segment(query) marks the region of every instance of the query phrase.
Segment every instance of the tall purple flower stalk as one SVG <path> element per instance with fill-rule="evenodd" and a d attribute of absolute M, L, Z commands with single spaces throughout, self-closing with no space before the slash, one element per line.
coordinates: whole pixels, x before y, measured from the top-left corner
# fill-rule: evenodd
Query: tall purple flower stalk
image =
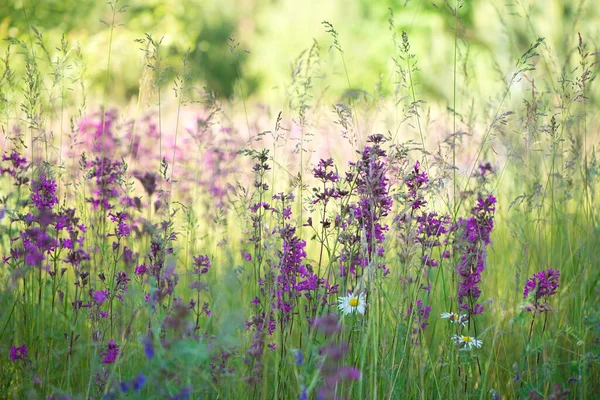
<path fill-rule="evenodd" d="M 296 309 L 299 298 L 304 297 L 309 301 L 304 310 L 315 316 L 316 309 L 320 306 L 326 306 L 329 295 L 337 292 L 337 287 L 332 287 L 326 279 L 320 277 L 313 271 L 313 267 L 305 262 L 307 254 L 305 248 L 307 243 L 296 235 L 296 228 L 287 222 L 291 217 L 291 209 L 290 202 L 294 200 L 293 194 L 286 195 L 281 193 L 273 196 L 273 200 L 280 203 L 279 209 L 273 209 L 279 216 L 280 227 L 276 229 L 279 233 L 282 243 L 282 247 L 279 253 L 279 264 L 276 271 L 275 300 L 275 307 L 279 312 L 279 321 L 283 328 L 289 321 L 292 314 L 298 311 Z"/>
<path fill-rule="evenodd" d="M 100 209 L 109 210 L 114 207 L 114 200 L 119 197 L 119 186 L 123 179 L 126 169 L 125 164 L 120 161 L 113 161 L 109 158 L 105 157 L 101 158 L 97 157 L 94 161 L 87 162 L 86 167 L 89 168 L 88 179 L 94 180 L 96 186 L 92 191 L 92 197 L 87 199 L 95 209 L 102 208 Z"/>
<path fill-rule="evenodd" d="M 451 216 L 428 211 L 426 196 L 429 189 L 429 176 L 417 160 L 404 179 L 405 193 L 401 194 L 402 201 L 404 206 L 402 211 L 396 216 L 395 220 L 402 245 L 405 249 L 402 256 L 408 266 L 416 266 L 416 278 L 409 277 L 409 281 L 418 282 L 417 293 L 410 296 L 410 305 L 407 311 L 407 316 L 412 327 L 412 340 L 414 344 L 419 344 L 423 333 L 428 325 L 427 321 L 432 307 L 425 303 L 431 290 L 431 284 L 429 280 L 429 269 L 439 267 L 439 258 L 434 251 L 447 242 L 447 235 L 451 230 Z M 448 253 L 444 252 L 441 256 L 448 257 Z"/>
<path fill-rule="evenodd" d="M 190 285 L 190 288 L 197 291 L 196 299 L 190 299 L 190 309 L 193 309 L 196 315 L 196 321 L 195 330 L 200 329 L 199 322 L 200 316 L 203 314 L 207 316 L 211 316 L 211 312 L 209 309 L 209 303 L 205 301 L 202 305 L 200 302 L 200 295 L 202 291 L 208 291 L 208 283 L 202 279 L 209 271 L 211 265 L 209 257 L 204 255 L 193 256 L 194 261 L 193 265 L 194 269 L 189 273 L 194 275 L 193 281 Z"/>
<path fill-rule="evenodd" d="M 348 273 L 358 276 L 362 275 L 362 270 L 375 261 L 382 259 L 384 252 L 383 244 L 388 227 L 383 220 L 390 212 L 392 205 L 392 200 L 389 194 L 388 178 L 386 177 L 387 167 L 386 153 L 381 146 L 386 140 L 382 134 L 370 135 L 367 142 L 371 144 L 364 147 L 360 153 L 360 159 L 355 163 L 349 163 L 354 171 L 346 177 L 347 181 L 355 181 L 356 191 L 359 197 L 358 202 L 350 205 L 348 216 L 341 226 L 344 231 L 341 235 L 340 240 L 344 246 L 342 250 L 340 272 L 341 276 L 347 276 Z M 384 275 L 388 275 L 389 271 L 385 264 L 377 263 L 376 267 L 382 270 Z M 366 245 L 362 243 L 363 237 Z"/>
<path fill-rule="evenodd" d="M 467 312 L 469 316 L 480 314 L 484 311 L 484 305 L 476 302 L 481 295 L 480 285 L 481 281 L 481 274 L 484 270 L 486 265 L 486 249 L 490 242 L 490 235 L 494 225 L 494 218 L 496 198 L 490 194 L 485 197 L 479 196 L 476 203 L 471 212 L 472 216 L 467 219 L 459 219 L 456 228 L 457 247 L 454 251 L 460 251 L 461 257 L 455 270 L 459 276 L 458 287 L 458 298 L 459 308 Z"/>

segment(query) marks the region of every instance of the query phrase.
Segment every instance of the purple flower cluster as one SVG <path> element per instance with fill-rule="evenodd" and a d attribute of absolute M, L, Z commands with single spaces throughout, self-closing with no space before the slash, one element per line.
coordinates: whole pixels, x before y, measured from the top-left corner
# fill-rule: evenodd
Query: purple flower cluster
<path fill-rule="evenodd" d="M 29 213 L 17 219 L 25 224 L 18 238 L 13 238 L 9 257 L 4 258 L 4 262 L 22 260 L 28 265 L 40 267 L 48 255 L 60 250 L 67 250 L 67 256 L 63 261 L 78 266 L 81 261 L 89 259 L 89 255 L 82 249 L 85 238 L 86 226 L 79 223 L 79 219 L 75 215 L 75 209 L 64 209 L 57 212 L 51 210 L 59 202 L 55 194 L 57 184 L 52 180 L 41 176 L 39 180 L 32 182 L 32 192 L 31 199 L 36 208 L 35 214 Z M 21 239 L 22 247 L 18 245 L 18 239 Z M 53 275 L 58 271 L 51 271 Z"/>
<path fill-rule="evenodd" d="M 486 262 L 486 248 L 490 241 L 490 235 L 494 225 L 494 218 L 496 198 L 490 194 L 485 197 L 478 197 L 476 205 L 472 208 L 472 216 L 468 219 L 460 219 L 457 223 L 457 245 L 455 251 L 460 252 L 461 258 L 457 264 L 456 271 L 459 276 L 458 289 L 458 295 L 459 307 L 470 315 L 474 315 L 482 313 L 484 309 L 484 305 L 476 303 L 481 294 L 481 290 L 479 286 L 481 282 L 481 274 L 485 268 Z"/>
<path fill-rule="evenodd" d="M 265 174 L 271 169 L 267 162 L 268 158 L 268 150 L 264 150 L 253 155 L 253 159 L 256 161 L 252 168 L 255 175 L 255 180 L 253 184 L 257 192 L 258 201 L 249 207 L 251 214 L 250 218 L 251 218 L 253 230 L 253 234 L 250 238 L 249 241 L 254 244 L 255 252 L 255 261 L 260 265 L 262 258 L 263 222 L 263 218 L 265 211 L 270 210 L 270 204 L 264 201 L 265 194 L 269 189 L 268 184 L 264 182 Z M 260 269 L 257 274 L 260 278 Z"/>
<path fill-rule="evenodd" d="M 278 201 L 278 209 L 272 210 L 282 216 L 279 218 L 280 226 L 277 230 L 282 242 L 282 249 L 278 252 L 279 264 L 276 270 L 275 300 L 274 305 L 275 309 L 279 311 L 279 321 L 283 326 L 289 321 L 290 315 L 294 312 L 299 298 L 303 296 L 309 301 L 305 306 L 305 311 L 311 315 L 315 314 L 317 308 L 327 305 L 327 300 L 330 295 L 337 292 L 337 286 L 332 287 L 327 280 L 318 276 L 313 270 L 312 266 L 304 262 L 307 255 L 305 248 L 307 243 L 296 235 L 296 228 L 287 223 L 291 215 L 291 208 L 289 204 L 294 198 L 293 194 L 286 195 L 282 193 L 274 196 L 273 200 Z"/>
<path fill-rule="evenodd" d="M 20 237 L 23 245 L 23 254 L 18 254 L 21 252 L 13 248 L 11 254 L 15 259 L 22 255 L 26 264 L 28 265 L 41 267 L 42 262 L 45 260 L 45 254 L 49 254 L 59 247 L 59 243 L 56 239 L 46 232 L 45 227 L 35 226 L 31 226 L 20 233 Z"/>
<path fill-rule="evenodd" d="M 295 234 L 295 229 L 288 224 L 279 232 L 283 241 L 283 247 L 280 253 L 280 258 L 279 273 L 277 277 L 276 294 L 276 307 L 280 312 L 281 323 L 285 324 L 289 319 L 290 314 L 296 307 L 297 299 L 303 295 L 308 299 L 310 304 L 305 307 L 308 311 L 309 307 L 315 310 L 320 306 L 325 306 L 329 296 L 337 292 L 337 286 L 332 287 L 328 281 L 314 273 L 310 265 L 303 263 L 306 256 L 305 246 L 306 242 L 298 238 Z M 320 289 L 324 289 L 322 294 Z"/>
<path fill-rule="evenodd" d="M 56 231 L 64 230 L 69 238 L 60 239 L 62 248 L 67 250 L 67 254 L 63 262 L 71 264 L 75 269 L 77 275 L 80 271 L 81 262 L 90 260 L 90 256 L 84 248 L 85 236 L 88 228 L 82 223 L 80 223 L 80 219 L 76 217 L 74 209 L 65 209 L 56 214 L 55 227 Z"/>
<path fill-rule="evenodd" d="M 92 296 L 92 299 L 98 304 L 102 304 L 108 299 L 107 292 L 104 290 L 100 291 L 96 291 Z"/>
<path fill-rule="evenodd" d="M 26 158 L 21 156 L 18 152 L 14 151 L 9 154 L 8 156 L 5 154 L 2 155 L 2 162 L 10 162 L 9 167 L 4 167 L 0 164 L 0 175 L 7 174 L 13 178 L 16 186 L 20 186 L 29 183 L 29 178 L 25 176 L 25 172 L 28 167 L 27 160 Z"/>
<path fill-rule="evenodd" d="M 416 210 L 421 208 L 427 204 L 423 195 L 429 184 L 429 178 L 426 172 L 422 170 L 419 162 L 417 161 L 408 177 L 405 180 L 405 184 L 408 188 L 407 199 L 412 210 Z"/>
<path fill-rule="evenodd" d="M 25 344 L 20 345 L 22 346 L 12 346 L 10 352 L 10 359 L 12 362 L 21 361 L 26 361 L 28 358 L 28 350 Z"/>
<path fill-rule="evenodd" d="M 114 296 L 123 302 L 123 298 L 126 293 L 128 289 L 128 285 L 131 280 L 127 275 L 126 272 L 121 270 L 122 271 L 117 272 L 114 277 L 115 279 Z"/>
<path fill-rule="evenodd" d="M 532 277 L 528 279 L 524 288 L 523 299 L 531 298 L 531 304 L 526 306 L 525 310 L 529 312 L 534 311 L 539 312 L 543 312 L 549 309 L 546 305 L 547 302 L 550 297 L 557 293 L 559 286 L 560 270 L 551 268 L 546 271 L 542 271 L 535 273 Z"/>
<path fill-rule="evenodd" d="M 267 313 L 263 311 L 258 311 L 260 309 L 259 302 L 255 302 L 257 313 L 245 324 L 248 331 L 252 326 L 254 329 L 251 346 L 246 352 L 246 357 L 242 359 L 250 367 L 250 374 L 243 378 L 248 384 L 257 384 L 261 379 L 264 365 L 262 359 L 265 347 L 266 329 L 270 335 L 274 332 L 276 327 L 273 312 Z"/>
<path fill-rule="evenodd" d="M 114 213 L 110 211 L 108 215 L 112 222 L 114 222 L 118 225 L 116 226 L 114 235 L 119 239 L 127 237 L 131 234 L 131 227 L 128 221 L 130 218 L 128 212 L 118 212 Z"/>
<path fill-rule="evenodd" d="M 31 197 L 32 203 L 36 206 L 39 211 L 46 209 L 52 209 L 52 207 L 58 203 L 58 199 L 56 196 L 56 192 L 57 186 L 55 181 L 51 179 L 47 179 L 44 175 L 40 175 L 39 180 L 32 181 L 31 189 L 32 189 Z"/>
<path fill-rule="evenodd" d="M 348 192 L 336 187 L 335 185 L 339 180 L 340 178 L 336 170 L 334 172 L 334 163 L 332 158 L 326 159 L 328 160 L 321 159 L 317 165 L 313 170 L 313 176 L 317 179 L 322 182 L 323 186 L 322 188 L 312 188 L 315 196 L 312 202 L 313 204 L 322 203 L 325 207 L 331 199 L 338 199 L 348 194 Z M 323 225 L 326 221 L 322 221 Z"/>
<path fill-rule="evenodd" d="M 88 162 L 85 166 L 90 169 L 87 177 L 94 180 L 96 186 L 92 191 L 93 196 L 87 200 L 92 204 L 94 209 L 100 208 L 106 210 L 112 209 L 115 206 L 110 202 L 119 197 L 119 186 L 123 179 L 126 169 L 125 164 L 119 161 L 113 161 L 106 157 L 101 158 L 97 157 L 94 161 Z"/>
<path fill-rule="evenodd" d="M 406 192 L 399 194 L 404 206 L 395 219 L 399 237 L 403 251 L 401 255 L 406 261 L 408 265 L 413 265 L 415 257 L 417 259 L 416 278 L 410 276 L 404 279 L 408 282 L 419 282 L 416 300 L 412 300 L 406 314 L 412 329 L 412 342 L 419 345 L 421 336 L 424 332 L 428 324 L 427 320 L 431 312 L 431 307 L 420 297 L 429 294 L 431 290 L 428 269 L 440 266 L 435 250 L 448 242 L 447 236 L 451 231 L 451 216 L 428 211 L 426 196 L 429 189 L 429 176 L 417 160 L 403 179 Z M 441 256 L 445 258 L 449 257 L 449 252 L 444 252 Z"/>
<path fill-rule="evenodd" d="M 414 308 L 412 306 L 408 308 L 407 313 L 408 316 L 412 316 L 414 312 L 413 320 L 412 339 L 414 344 L 420 343 L 419 335 L 423 333 L 428 325 L 427 321 L 432 310 L 430 306 L 425 304 L 421 299 L 418 299 Z"/>
<path fill-rule="evenodd" d="M 475 170 L 473 174 L 479 183 L 483 185 L 484 184 L 488 182 L 488 180 L 489 176 L 493 174 L 495 171 L 491 164 L 492 163 L 487 162 L 485 163 L 480 163 L 478 166 L 477 170 Z"/>
<path fill-rule="evenodd" d="M 46 208 L 41 208 L 36 215 L 28 214 L 20 219 L 25 225 L 17 238 L 11 239 L 10 256 L 2 258 L 6 264 L 11 260 L 16 262 L 21 261 L 28 265 L 46 269 L 52 277 L 56 276 L 58 264 L 54 264 L 55 269 L 49 270 L 48 266 L 43 265 L 47 255 L 52 255 L 66 254 L 62 261 L 74 266 L 76 275 L 79 273 L 79 267 L 82 261 L 89 260 L 90 256 L 83 248 L 86 229 L 85 225 L 79 223 L 79 219 L 75 215 L 75 209 L 66 209 L 56 212 Z M 64 274 L 64 268 L 61 273 Z"/>
<path fill-rule="evenodd" d="M 111 339 L 107 344 L 106 350 L 103 353 L 102 363 L 107 364 L 112 364 L 116 361 L 117 357 L 119 354 L 119 347 L 113 339 Z"/>
<path fill-rule="evenodd" d="M 431 267 L 437 267 L 439 264 L 432 254 L 434 249 L 441 246 L 443 244 L 442 237 L 450 232 L 451 228 L 451 217 L 448 215 L 439 215 L 434 212 L 420 214 L 416 218 L 417 224 L 418 222 L 416 241 L 420 243 L 423 255 L 422 256 L 422 264 Z M 442 254 L 443 258 L 449 254 Z"/>
<path fill-rule="evenodd" d="M 383 135 L 376 134 L 370 136 L 366 142 L 373 144 L 364 147 L 360 153 L 360 159 L 355 163 L 350 163 L 353 173 L 348 174 L 346 180 L 350 182 L 355 181 L 356 192 L 359 196 L 358 202 L 350 205 L 348 216 L 341 226 L 344 232 L 340 236 L 340 241 L 345 246 L 342 250 L 340 272 L 341 276 L 346 276 L 349 272 L 358 276 L 362 275 L 362 270 L 372 263 L 376 259 L 381 259 L 384 254 L 383 242 L 389 226 L 381 221 L 391 212 L 392 200 L 389 194 L 388 178 L 386 177 L 387 165 L 386 159 L 387 155 L 380 145 L 386 141 Z M 384 275 L 388 275 L 389 271 L 385 264 L 378 263 L 377 268 L 381 269 Z M 366 248 L 362 243 L 363 237 L 366 243 Z"/>
<path fill-rule="evenodd" d="M 410 245 L 413 241 L 420 244 L 422 265 L 430 267 L 437 267 L 439 264 L 433 255 L 434 249 L 446 243 L 448 239 L 443 239 L 451 230 L 451 217 L 448 215 L 440 215 L 435 212 L 428 212 L 425 207 L 428 204 L 424 197 L 429 186 L 429 177 L 417 161 L 404 181 L 407 190 L 404 196 L 405 212 L 399 214 L 395 220 L 398 225 L 398 228 L 408 240 Z M 442 254 L 445 257 L 449 254 Z M 414 224 L 416 221 L 416 229 Z"/>

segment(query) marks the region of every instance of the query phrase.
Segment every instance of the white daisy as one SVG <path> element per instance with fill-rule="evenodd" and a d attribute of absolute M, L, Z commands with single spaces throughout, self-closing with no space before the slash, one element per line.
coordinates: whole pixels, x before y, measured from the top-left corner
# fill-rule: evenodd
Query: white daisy
<path fill-rule="evenodd" d="M 465 326 L 467 321 L 467 317 L 464 313 L 460 315 L 452 312 L 445 312 L 441 314 L 441 318 L 446 319 L 450 319 L 448 320 L 452 323 L 460 323 L 464 326 Z"/>
<path fill-rule="evenodd" d="M 349 294 L 344 297 L 339 297 L 338 301 L 339 303 L 338 307 L 340 311 L 347 315 L 351 313 L 357 312 L 363 316 L 367 305 L 365 298 L 364 293 L 362 293 L 358 295 L 353 294 Z"/>
<path fill-rule="evenodd" d="M 482 341 L 469 336 L 458 335 L 454 335 L 452 338 L 457 344 L 461 344 L 466 348 L 468 347 L 469 350 L 473 348 L 474 347 L 479 349 L 482 345 Z"/>

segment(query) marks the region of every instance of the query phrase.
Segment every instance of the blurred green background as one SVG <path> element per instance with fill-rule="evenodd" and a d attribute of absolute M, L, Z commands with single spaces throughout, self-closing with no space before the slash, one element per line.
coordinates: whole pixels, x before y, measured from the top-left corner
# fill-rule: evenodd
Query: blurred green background
<path fill-rule="evenodd" d="M 421 98 L 444 102 L 452 97 L 453 58 L 456 20 L 452 10 L 458 3 L 460 23 L 458 53 L 462 80 L 471 82 L 483 98 L 498 91 L 499 76 L 509 76 L 518 56 L 538 37 L 547 38 L 541 51 L 549 56 L 570 54 L 577 44 L 577 32 L 581 31 L 590 47 L 597 48 L 599 31 L 600 1 L 526 0 L 420 1 L 414 0 L 218 0 L 120 0 L 115 8 L 127 7 L 117 15 L 111 55 L 110 94 L 112 102 L 125 102 L 136 96 L 144 66 L 143 53 L 135 40 L 150 34 L 156 39 L 163 37 L 160 53 L 166 65 L 181 71 L 181 59 L 186 50 L 190 50 L 190 71 L 195 85 L 209 87 L 220 97 L 229 98 L 236 95 L 238 78 L 242 77 L 243 94 L 267 101 L 285 97 L 294 60 L 316 40 L 320 48 L 320 67 L 312 86 L 336 98 L 349 88 L 340 54 L 331 49 L 332 39 L 320 22 L 328 20 L 338 32 L 351 89 L 370 91 L 379 86 L 383 95 L 393 90 L 394 66 L 392 59 L 396 54 L 388 21 L 391 7 L 395 15 L 396 33 L 399 39 L 402 29 L 409 33 L 412 52 L 417 56 L 420 72 L 436 78 L 423 80 Z M 105 81 L 110 30 L 100 19 L 110 23 L 112 15 L 111 5 L 102 1 L 86 0 L 10 0 L 0 4 L 0 38 L 15 37 L 27 42 L 35 41 L 27 27 L 33 25 L 43 34 L 51 53 L 58 46 L 63 33 L 71 46 L 79 45 L 86 63 L 86 74 L 91 89 L 101 92 Z M 568 60 L 553 59 L 554 64 L 545 64 L 552 76 L 558 76 Z M 232 34 L 239 46 L 233 54 L 229 47 Z M 339 79 L 324 79 L 333 75 Z"/>

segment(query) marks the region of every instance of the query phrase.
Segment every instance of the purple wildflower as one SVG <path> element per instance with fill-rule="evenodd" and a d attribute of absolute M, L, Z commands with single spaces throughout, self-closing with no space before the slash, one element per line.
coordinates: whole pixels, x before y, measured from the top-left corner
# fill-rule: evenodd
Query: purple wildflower
<path fill-rule="evenodd" d="M 41 175 L 39 180 L 34 180 L 31 185 L 32 191 L 31 197 L 32 203 L 36 206 L 38 210 L 51 209 L 54 205 L 58 204 L 58 199 L 56 195 L 56 190 L 57 186 L 55 181 L 51 179 L 47 179 L 44 175 Z"/>
<path fill-rule="evenodd" d="M 140 182 L 143 186 L 144 190 L 150 198 L 156 190 L 158 186 L 157 182 L 159 178 L 157 174 L 149 172 L 145 172 L 144 174 L 137 172 L 133 174 Z"/>
<path fill-rule="evenodd" d="M 355 163 L 349 163 L 355 173 L 346 177 L 352 181 L 355 175 L 356 191 L 359 196 L 358 202 L 349 206 L 349 212 L 345 221 L 341 223 L 342 231 L 340 242 L 344 245 L 340 259 L 342 263 L 340 270 L 341 276 L 346 276 L 349 272 L 358 276 L 362 275 L 362 270 L 376 259 L 382 259 L 384 252 L 383 243 L 385 239 L 385 232 L 389 231 L 388 225 L 382 223 L 382 219 L 388 215 L 392 206 L 392 200 L 389 194 L 389 186 L 386 174 L 387 170 L 386 153 L 379 145 L 386 141 L 383 135 L 377 134 L 369 137 L 367 146 L 360 152 L 360 159 Z M 377 268 L 381 269 L 384 275 L 389 274 L 389 269 L 383 264 L 377 264 Z M 366 242 L 366 247 L 362 244 L 364 238 Z"/>
<path fill-rule="evenodd" d="M 155 352 L 152 340 L 147 337 L 143 339 L 144 352 L 148 360 L 150 360 L 154 357 L 155 353 Z"/>
<path fill-rule="evenodd" d="M 303 386 L 301 394 L 299 398 L 299 400 L 308 400 L 307 388 Z"/>
<path fill-rule="evenodd" d="M 133 388 L 136 393 L 138 391 L 146 385 L 147 381 L 145 374 L 139 373 L 138 374 L 132 383 L 133 384 Z"/>
<path fill-rule="evenodd" d="M 303 355 L 300 349 L 298 349 L 296 350 L 295 359 L 295 363 L 298 365 L 302 365 L 303 363 Z"/>
<path fill-rule="evenodd" d="M 98 304 L 103 304 L 108 298 L 106 291 L 102 290 L 103 291 L 96 291 L 92 296 L 93 300 Z"/>
<path fill-rule="evenodd" d="M 193 273 L 199 276 L 202 275 L 206 274 L 211 266 L 210 260 L 208 256 L 202 255 L 198 255 L 200 256 L 195 256 L 193 257 L 194 261 L 194 267 Z"/>
<path fill-rule="evenodd" d="M 9 161 L 12 165 L 5 168 L 0 164 L 0 175 L 9 174 L 15 181 L 15 186 L 21 186 L 26 184 L 29 182 L 29 178 L 25 176 L 25 172 L 27 168 L 27 161 L 25 157 L 21 157 L 15 150 L 8 156 L 5 154 L 2 155 L 2 162 Z"/>
<path fill-rule="evenodd" d="M 546 304 L 550 297 L 557 293 L 559 286 L 560 270 L 551 268 L 546 271 L 541 271 L 536 273 L 530 278 L 528 280 L 524 288 L 523 298 L 525 299 L 531 296 L 531 306 L 526 306 L 525 310 L 529 312 L 534 310 L 537 312 L 541 312 L 549 310 Z"/>
<path fill-rule="evenodd" d="M 484 309 L 484 305 L 475 303 L 481 294 L 481 290 L 479 286 L 481 282 L 481 274 L 485 268 L 486 260 L 486 248 L 490 241 L 490 235 L 494 225 L 494 217 L 496 198 L 490 194 L 485 198 L 479 197 L 476 205 L 472 210 L 472 216 L 468 220 L 460 219 L 457 223 L 457 229 L 459 229 L 457 250 L 462 254 L 455 270 L 459 276 L 458 289 L 458 299 L 460 308 L 466 311 L 470 314 L 480 314 Z"/>
<path fill-rule="evenodd" d="M 107 344 L 107 348 L 105 352 L 102 361 L 102 363 L 107 364 L 111 364 L 115 362 L 117 357 L 119 353 L 119 347 L 113 339 L 111 339 Z"/>
<path fill-rule="evenodd" d="M 129 215 L 125 212 L 116 212 L 118 213 L 109 212 L 109 216 L 112 222 L 118 223 L 115 229 L 115 234 L 114 234 L 117 238 L 121 238 L 128 237 L 131 233 L 131 228 L 128 223 Z"/>
<path fill-rule="evenodd" d="M 28 350 L 25 344 L 20 345 L 22 346 L 12 346 L 10 352 L 10 359 L 13 363 L 14 362 L 21 360 L 25 361 L 28 357 Z"/>
<path fill-rule="evenodd" d="M 414 326 L 412 331 L 413 337 L 413 343 L 417 344 L 420 343 L 419 335 L 424 332 L 428 324 L 427 320 L 431 312 L 431 308 L 429 305 L 425 305 L 420 299 L 416 301 L 416 307 L 413 308 L 411 305 L 407 311 L 408 316 L 412 316 L 414 311 L 413 324 Z"/>
<path fill-rule="evenodd" d="M 147 268 L 145 264 L 141 264 L 141 265 L 135 267 L 134 274 L 138 276 L 141 276 L 147 273 Z"/>
<path fill-rule="evenodd" d="M 94 209 L 100 208 L 106 210 L 111 210 L 114 206 L 110 203 L 119 196 L 119 188 L 125 172 L 125 165 L 119 161 L 113 161 L 106 157 L 102 158 L 97 157 L 94 161 L 88 162 L 86 166 L 91 169 L 88 174 L 88 179 L 94 179 L 96 186 L 92 191 L 93 197 L 89 198 L 88 202 L 92 203 Z"/>
<path fill-rule="evenodd" d="M 128 289 L 128 284 L 131 280 L 124 271 L 121 270 L 114 275 L 115 280 L 115 284 L 114 293 L 117 298 L 122 301 L 124 296 Z"/>

